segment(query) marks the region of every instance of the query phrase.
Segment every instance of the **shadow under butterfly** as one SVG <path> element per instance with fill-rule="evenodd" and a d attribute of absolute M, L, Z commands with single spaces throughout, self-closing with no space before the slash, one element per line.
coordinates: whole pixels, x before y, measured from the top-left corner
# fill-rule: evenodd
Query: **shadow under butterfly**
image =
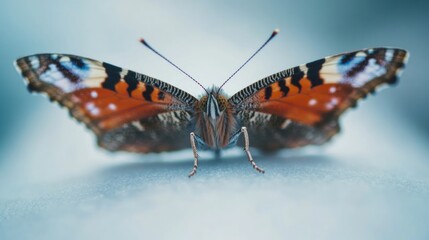
<path fill-rule="evenodd" d="M 407 50 L 392 48 L 371 48 L 330 56 L 273 74 L 250 85 L 228 98 L 222 91 L 223 86 L 269 42 L 275 37 L 279 30 L 275 30 L 272 34 L 252 56 L 248 59 L 218 88 L 206 89 L 196 80 L 153 48 L 143 38 L 140 42 L 178 69 L 203 88 L 205 94 L 199 99 L 171 85 L 146 75 L 128 70 L 106 63 L 87 58 L 66 54 L 37 54 L 18 59 L 14 64 L 27 82 L 29 90 L 47 94 L 50 99 L 67 108 L 72 116 L 83 123 L 96 134 L 100 146 L 111 151 L 125 151 L 146 153 L 153 152 L 173 151 L 191 147 L 194 155 L 194 165 L 189 177 L 196 173 L 198 166 L 198 149 L 212 150 L 218 155 L 220 150 L 238 145 L 243 147 L 249 161 L 258 172 L 264 173 L 264 170 L 256 165 L 249 150 L 250 145 L 268 153 L 281 149 L 323 144 L 331 139 L 339 130 L 338 119 L 343 112 L 356 104 L 358 100 L 373 92 L 380 86 L 396 83 L 408 58 Z M 237 141 L 242 135 L 245 141 Z"/>

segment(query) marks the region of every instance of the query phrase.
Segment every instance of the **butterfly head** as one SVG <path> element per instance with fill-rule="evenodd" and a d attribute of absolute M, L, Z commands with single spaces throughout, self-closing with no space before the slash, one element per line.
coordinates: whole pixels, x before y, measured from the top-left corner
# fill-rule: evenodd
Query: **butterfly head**
<path fill-rule="evenodd" d="M 209 118 L 213 120 L 217 118 L 226 110 L 227 106 L 227 98 L 222 92 L 218 92 L 218 89 L 213 89 L 206 95 L 202 96 L 199 102 L 199 109 Z"/>

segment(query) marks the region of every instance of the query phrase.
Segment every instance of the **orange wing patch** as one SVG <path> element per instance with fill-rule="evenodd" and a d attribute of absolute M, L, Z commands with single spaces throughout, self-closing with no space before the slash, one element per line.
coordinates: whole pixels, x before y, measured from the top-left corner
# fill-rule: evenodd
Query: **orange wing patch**
<path fill-rule="evenodd" d="M 119 127 L 125 123 L 156 115 L 168 111 L 168 102 L 159 100 L 159 99 L 155 102 L 150 102 L 140 99 L 130 98 L 124 94 L 116 93 L 112 91 L 100 88 L 90 88 L 86 89 L 82 89 L 71 93 L 66 97 L 74 104 L 71 111 L 76 118 L 81 119 L 96 130 L 101 131 L 107 131 Z"/>
<path fill-rule="evenodd" d="M 272 97 L 267 100 L 262 100 L 258 111 L 272 114 L 296 121 L 308 125 L 313 125 L 319 123 L 325 115 L 340 108 L 340 107 L 354 90 L 351 86 L 343 84 L 325 84 L 312 88 L 314 89 L 307 89 L 300 94 L 292 94 L 285 97 L 275 98 L 279 95 L 278 91 L 272 93 Z"/>

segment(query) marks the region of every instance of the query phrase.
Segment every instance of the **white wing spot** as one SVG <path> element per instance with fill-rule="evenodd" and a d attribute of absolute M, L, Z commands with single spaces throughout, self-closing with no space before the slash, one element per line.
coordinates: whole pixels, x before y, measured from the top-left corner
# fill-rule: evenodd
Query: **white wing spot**
<path fill-rule="evenodd" d="M 108 105 L 108 108 L 113 111 L 117 110 L 117 106 L 115 104 L 111 103 Z"/>
<path fill-rule="evenodd" d="M 95 115 L 93 116 L 99 115 L 100 111 L 100 109 L 96 107 L 92 107 L 94 108 L 89 109 L 91 115 Z"/>
<path fill-rule="evenodd" d="M 392 49 L 388 49 L 385 54 L 385 60 L 388 62 L 392 61 L 394 54 L 394 50 Z"/>
<path fill-rule="evenodd" d="M 339 103 L 338 99 L 336 98 L 332 98 L 330 102 L 331 104 L 336 105 Z"/>
<path fill-rule="evenodd" d="M 333 86 L 329 88 L 329 92 L 331 93 L 335 93 L 337 90 L 337 88 Z"/>
<path fill-rule="evenodd" d="M 339 101 L 337 98 L 333 98 L 327 103 L 326 103 L 325 107 L 329 110 L 332 110 L 333 109 L 338 105 Z"/>
<path fill-rule="evenodd" d="M 100 109 L 96 107 L 94 103 L 92 102 L 90 102 L 86 104 L 85 107 L 89 112 L 91 115 L 95 115 L 94 116 L 99 114 L 100 113 Z"/>
<path fill-rule="evenodd" d="M 308 67 L 304 64 L 303 64 L 299 66 L 300 70 L 303 72 L 307 72 L 308 71 Z"/>
<path fill-rule="evenodd" d="M 315 99 L 310 99 L 308 103 L 310 105 L 308 106 L 313 106 L 317 104 L 317 100 Z"/>
<path fill-rule="evenodd" d="M 95 109 L 95 104 L 92 102 L 90 102 L 86 104 L 86 108 L 89 110 L 93 109 L 94 107 Z"/>
<path fill-rule="evenodd" d="M 363 51 L 358 51 L 360 52 L 356 52 L 358 53 L 354 56 L 361 57 L 366 57 L 367 55 L 368 54 Z"/>
<path fill-rule="evenodd" d="M 93 98 L 97 98 L 98 97 L 98 93 L 95 91 L 91 91 L 90 96 Z"/>
<path fill-rule="evenodd" d="M 29 59 L 31 62 L 33 70 L 34 69 L 39 69 L 40 67 L 40 63 L 39 59 L 35 56 L 31 56 Z"/>

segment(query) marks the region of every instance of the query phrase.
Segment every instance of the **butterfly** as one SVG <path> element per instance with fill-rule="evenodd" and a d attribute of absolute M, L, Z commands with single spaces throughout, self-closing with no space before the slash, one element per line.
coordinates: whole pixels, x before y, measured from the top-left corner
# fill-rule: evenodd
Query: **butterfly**
<path fill-rule="evenodd" d="M 356 105 L 357 101 L 381 86 L 395 84 L 404 67 L 408 57 L 407 51 L 394 48 L 371 48 L 330 56 L 270 75 L 248 86 L 228 98 L 222 90 L 224 84 L 279 32 L 275 30 L 270 37 L 220 88 L 204 89 L 205 93 L 199 99 L 169 84 L 152 77 L 113 65 L 88 58 L 66 54 L 38 54 L 21 58 L 14 63 L 26 82 L 29 90 L 45 94 L 52 100 L 67 108 L 72 117 L 83 123 L 96 134 L 99 147 L 112 151 L 124 151 L 144 153 L 180 150 L 191 147 L 194 155 L 194 165 L 188 177 L 196 173 L 198 166 L 198 150 L 208 149 L 217 152 L 237 145 L 243 147 L 249 161 L 255 170 L 264 174 L 264 170 L 255 163 L 249 150 L 250 146 L 268 152 L 286 148 L 295 148 L 310 145 L 319 145 L 328 141 L 339 132 L 338 119 L 345 110 Z M 198 82 L 159 53 L 142 40 L 143 44 L 172 64 L 199 84 Z"/>

